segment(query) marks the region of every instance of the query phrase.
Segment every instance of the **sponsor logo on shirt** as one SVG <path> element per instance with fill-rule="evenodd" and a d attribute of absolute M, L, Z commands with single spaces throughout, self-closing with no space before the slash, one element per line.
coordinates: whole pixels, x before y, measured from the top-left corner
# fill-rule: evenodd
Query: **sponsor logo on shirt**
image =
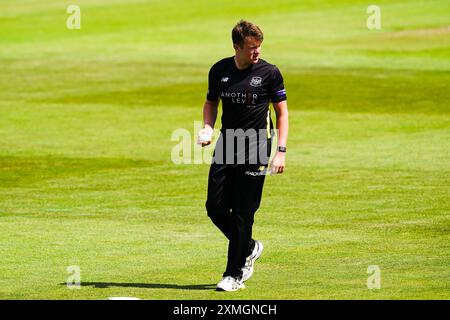
<path fill-rule="evenodd" d="M 259 176 L 266 175 L 267 173 L 266 166 L 261 166 L 259 167 L 257 172 L 247 171 L 246 170 L 245 175 L 255 176 Z"/>
<path fill-rule="evenodd" d="M 254 76 L 254 78 L 253 76 L 250 82 L 250 86 L 256 87 L 260 87 L 262 84 L 262 78 L 258 76 Z"/>
<path fill-rule="evenodd" d="M 221 80 L 221 82 L 227 82 L 229 79 L 229 77 L 223 77 Z"/>
<path fill-rule="evenodd" d="M 257 100 L 258 96 L 259 95 L 251 93 L 231 92 L 221 92 L 221 95 L 220 95 L 222 99 L 229 99 L 228 101 L 232 103 L 255 105 Z"/>

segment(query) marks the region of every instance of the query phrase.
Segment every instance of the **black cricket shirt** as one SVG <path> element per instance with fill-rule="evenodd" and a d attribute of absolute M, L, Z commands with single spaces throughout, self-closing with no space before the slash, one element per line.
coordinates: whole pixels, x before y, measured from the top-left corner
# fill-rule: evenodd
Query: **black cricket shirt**
<path fill-rule="evenodd" d="M 212 66 L 209 72 L 207 100 L 212 101 L 222 100 L 222 131 L 229 129 L 242 129 L 245 131 L 249 129 L 267 129 L 269 133 L 273 126 L 270 116 L 270 102 L 280 102 L 287 99 L 282 76 L 278 68 L 262 59 L 243 70 L 239 70 L 236 66 L 234 61 L 234 57 L 230 57 L 221 60 Z"/>

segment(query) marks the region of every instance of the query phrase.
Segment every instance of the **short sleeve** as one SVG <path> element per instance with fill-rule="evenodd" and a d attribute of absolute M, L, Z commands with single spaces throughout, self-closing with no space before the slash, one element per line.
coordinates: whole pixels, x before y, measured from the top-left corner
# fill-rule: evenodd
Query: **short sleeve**
<path fill-rule="evenodd" d="M 271 83 L 269 95 L 271 101 L 274 102 L 280 102 L 286 100 L 287 100 L 286 91 L 284 87 L 284 81 L 280 71 L 279 70 L 275 65 L 272 74 Z"/>
<path fill-rule="evenodd" d="M 215 65 L 210 69 L 208 77 L 208 85 L 207 100 L 212 101 L 217 101 L 219 98 L 219 90 L 218 83 L 219 85 L 218 77 L 217 66 Z"/>

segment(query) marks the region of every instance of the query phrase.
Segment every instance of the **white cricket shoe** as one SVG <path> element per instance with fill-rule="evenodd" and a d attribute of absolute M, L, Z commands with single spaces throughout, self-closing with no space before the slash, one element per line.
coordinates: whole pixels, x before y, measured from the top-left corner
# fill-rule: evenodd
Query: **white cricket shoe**
<path fill-rule="evenodd" d="M 257 259 L 261 256 L 263 249 L 263 244 L 259 241 L 255 240 L 255 246 L 252 253 L 246 258 L 245 266 L 241 269 L 243 273 L 242 277 L 242 281 L 247 281 L 252 275 L 254 271 L 254 264 Z"/>
<path fill-rule="evenodd" d="M 240 289 L 244 289 L 245 285 L 241 279 L 239 279 L 229 276 L 222 278 L 222 280 L 217 285 L 216 290 L 219 291 L 236 291 Z"/>

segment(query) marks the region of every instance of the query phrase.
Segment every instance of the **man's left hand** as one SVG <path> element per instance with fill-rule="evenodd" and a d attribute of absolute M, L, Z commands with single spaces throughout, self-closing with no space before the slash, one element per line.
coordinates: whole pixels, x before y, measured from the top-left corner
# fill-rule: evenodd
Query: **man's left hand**
<path fill-rule="evenodd" d="M 283 152 L 277 152 L 274 158 L 271 163 L 270 167 L 270 171 L 271 175 L 276 174 L 282 174 L 285 168 L 285 153 Z"/>

